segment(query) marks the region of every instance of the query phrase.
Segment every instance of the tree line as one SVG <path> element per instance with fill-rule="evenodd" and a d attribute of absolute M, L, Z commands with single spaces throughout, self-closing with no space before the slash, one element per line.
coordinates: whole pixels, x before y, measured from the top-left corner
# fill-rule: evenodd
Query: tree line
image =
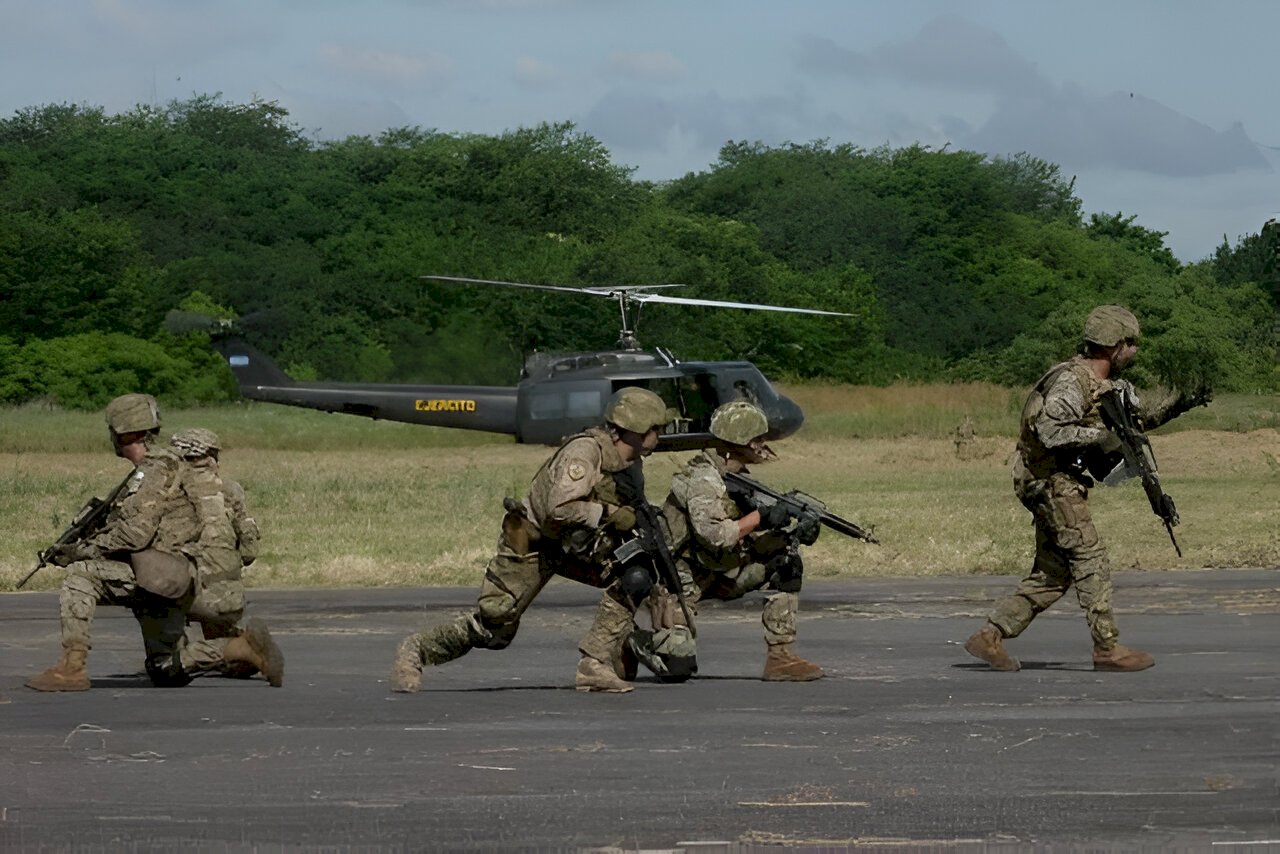
<path fill-rule="evenodd" d="M 619 327 L 613 305 L 570 295 L 429 283 L 426 274 L 570 285 L 686 283 L 685 296 L 829 309 L 855 315 L 839 319 L 651 305 L 640 319 L 640 340 L 690 359 L 747 358 L 776 378 L 864 383 L 967 380 L 1023 385 L 1074 348 L 1083 316 L 1098 302 L 1124 302 L 1143 320 L 1145 339 L 1137 368 L 1143 380 L 1234 389 L 1280 389 L 1276 360 L 1275 243 L 1262 233 L 1224 242 L 1210 258 L 1184 265 L 1133 214 L 1085 214 L 1060 167 L 1025 153 L 1005 158 L 916 146 L 869 149 L 824 141 L 776 146 L 731 141 L 708 169 L 664 182 L 638 181 L 599 141 L 563 122 L 483 136 L 404 127 L 327 143 L 310 140 L 274 102 L 226 103 L 215 95 L 110 114 L 99 108 L 64 104 L 27 108 L 0 122 L 0 403 L 47 399 L 71 407 L 93 407 L 124 391 L 146 389 L 176 404 L 228 399 L 236 394 L 229 373 L 201 336 L 163 328 L 169 311 L 230 319 L 296 378 L 352 381 L 512 383 L 529 351 L 608 349 Z"/>

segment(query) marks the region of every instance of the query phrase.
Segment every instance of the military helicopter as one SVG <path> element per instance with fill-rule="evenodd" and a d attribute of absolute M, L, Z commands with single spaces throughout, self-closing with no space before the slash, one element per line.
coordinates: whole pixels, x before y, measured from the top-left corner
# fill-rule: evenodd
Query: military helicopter
<path fill-rule="evenodd" d="M 642 350 L 635 334 L 641 308 L 649 302 L 849 317 L 847 313 L 801 308 L 674 297 L 652 291 L 683 286 L 678 284 L 593 287 L 574 287 L 445 276 L 422 276 L 437 282 L 533 289 L 616 300 L 622 323 L 615 351 L 530 355 L 525 361 L 517 387 L 296 382 L 236 333 L 234 322 L 221 322 L 211 330 L 215 348 L 226 358 L 244 398 L 364 417 L 511 435 L 520 443 L 556 445 L 565 437 L 601 421 L 605 405 L 615 390 L 625 386 L 642 386 L 657 392 L 667 403 L 673 416 L 659 442 L 659 450 L 683 450 L 705 447 L 714 441 L 708 431 L 711 413 L 723 402 L 746 398 L 764 409 L 770 425 L 769 440 L 791 436 L 804 422 L 800 407 L 773 387 L 756 366 L 747 361 L 682 362 L 665 349 Z"/>

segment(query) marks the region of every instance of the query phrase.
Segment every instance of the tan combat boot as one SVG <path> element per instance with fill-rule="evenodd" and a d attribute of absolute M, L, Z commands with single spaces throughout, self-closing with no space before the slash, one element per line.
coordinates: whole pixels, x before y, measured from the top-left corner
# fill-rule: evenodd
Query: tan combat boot
<path fill-rule="evenodd" d="M 633 686 L 619 677 L 611 664 L 604 663 L 588 655 L 583 655 L 578 666 L 575 679 L 576 690 L 586 692 L 625 693 L 633 691 Z"/>
<path fill-rule="evenodd" d="M 1109 672 L 1131 672 L 1143 670 L 1154 666 L 1154 657 L 1145 652 L 1132 649 L 1117 644 L 1113 647 L 1106 650 L 1095 647 L 1093 653 L 1094 670 Z"/>
<path fill-rule="evenodd" d="M 416 635 L 410 635 L 401 642 L 397 649 L 390 678 L 391 691 L 403 693 L 415 693 L 420 690 L 421 682 L 422 660 L 420 649 Z"/>
<path fill-rule="evenodd" d="M 1018 660 L 1007 653 L 1003 645 L 1003 635 L 1000 629 L 989 621 L 984 627 L 976 632 L 965 642 L 964 647 L 969 654 L 988 663 L 994 670 L 1008 672 L 1018 671 L 1020 667 Z"/>
<path fill-rule="evenodd" d="M 776 681 L 799 682 L 812 681 L 823 677 L 824 673 L 821 667 L 799 657 L 792 651 L 790 642 L 782 644 L 767 644 L 767 652 L 762 679 L 766 681 Z"/>
<path fill-rule="evenodd" d="M 284 656 L 272 638 L 266 625 L 261 620 L 251 619 L 246 623 L 242 634 L 230 640 L 224 649 L 224 657 L 228 665 L 249 665 L 254 667 L 266 676 L 271 686 L 278 687 L 282 685 L 284 673 Z"/>
<path fill-rule="evenodd" d="M 61 692 L 86 691 L 92 687 L 85 667 L 88 649 L 84 644 L 65 645 L 60 660 L 51 668 L 27 680 L 24 685 L 35 690 L 45 692 Z"/>

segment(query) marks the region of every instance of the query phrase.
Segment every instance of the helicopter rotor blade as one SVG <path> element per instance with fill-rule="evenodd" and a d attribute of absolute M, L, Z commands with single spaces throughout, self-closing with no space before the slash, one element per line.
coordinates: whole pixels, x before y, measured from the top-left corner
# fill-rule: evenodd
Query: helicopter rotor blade
<path fill-rule="evenodd" d="M 771 305 L 662 296 L 662 295 L 637 294 L 629 298 L 638 303 L 658 303 L 723 307 L 745 309 L 834 316 L 855 316 L 849 313 L 794 307 L 775 306 Z"/>
<path fill-rule="evenodd" d="M 598 296 L 612 296 L 609 292 L 590 289 L 564 286 L 546 285 L 450 276 L 424 275 L 419 278 L 435 281 L 495 285 L 540 290 L 565 292 Z"/>

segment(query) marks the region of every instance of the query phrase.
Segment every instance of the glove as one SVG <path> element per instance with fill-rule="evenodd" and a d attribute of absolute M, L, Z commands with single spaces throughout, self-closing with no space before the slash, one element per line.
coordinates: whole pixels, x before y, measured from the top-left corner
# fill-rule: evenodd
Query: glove
<path fill-rule="evenodd" d="M 757 508 L 761 518 L 760 527 L 766 530 L 773 530 L 786 526 L 791 516 L 781 501 L 764 507 Z"/>
<path fill-rule="evenodd" d="M 1110 430 L 1106 430 L 1096 445 L 1098 452 L 1105 457 L 1121 453 L 1123 445 L 1117 434 Z"/>
<path fill-rule="evenodd" d="M 794 533 L 795 539 L 799 544 L 807 546 L 816 542 L 821 530 L 821 521 L 818 516 L 807 511 L 799 519 Z"/>
<path fill-rule="evenodd" d="M 625 506 L 620 506 L 607 518 L 604 524 L 607 527 L 611 527 L 619 531 L 629 531 L 635 528 L 637 520 L 635 512 L 631 507 Z"/>
<path fill-rule="evenodd" d="M 77 561 L 96 559 L 102 555 L 96 547 L 80 542 L 57 544 L 49 548 L 47 561 L 61 567 L 65 567 Z"/>

